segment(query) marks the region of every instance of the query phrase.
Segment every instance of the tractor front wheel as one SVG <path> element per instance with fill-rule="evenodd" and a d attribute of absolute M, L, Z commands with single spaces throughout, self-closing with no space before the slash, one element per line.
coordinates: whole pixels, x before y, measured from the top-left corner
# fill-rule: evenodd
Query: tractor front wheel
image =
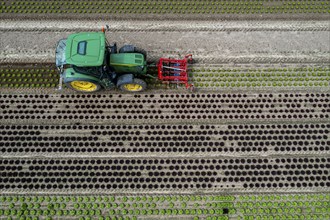
<path fill-rule="evenodd" d="M 144 80 L 136 78 L 135 77 L 132 83 L 128 83 L 122 84 L 119 86 L 119 89 L 126 92 L 139 92 L 143 91 L 147 88 L 147 84 Z"/>
<path fill-rule="evenodd" d="M 76 80 L 78 81 L 73 81 L 65 84 L 68 86 L 68 87 L 73 89 L 74 90 L 81 92 L 94 92 L 98 91 L 102 88 L 101 85 L 97 84 L 98 83 L 82 80 Z"/>

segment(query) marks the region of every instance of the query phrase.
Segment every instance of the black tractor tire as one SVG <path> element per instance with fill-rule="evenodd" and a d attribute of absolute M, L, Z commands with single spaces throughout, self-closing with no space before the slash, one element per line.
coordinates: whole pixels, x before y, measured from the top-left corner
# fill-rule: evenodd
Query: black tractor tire
<path fill-rule="evenodd" d="M 141 92 L 147 89 L 147 83 L 143 80 L 138 78 L 134 78 L 132 83 L 125 83 L 118 86 L 118 87 L 121 91 L 128 92 L 133 92 L 133 93 L 137 92 Z"/>
<path fill-rule="evenodd" d="M 145 60 L 147 59 L 147 53 L 144 49 L 137 47 L 133 45 L 125 45 L 119 49 L 119 53 L 139 53 L 143 55 Z"/>
<path fill-rule="evenodd" d="M 90 93 L 96 92 L 104 88 L 100 85 L 100 84 L 93 81 L 88 80 L 84 79 L 80 79 L 82 80 L 73 80 L 75 81 L 65 83 L 65 84 L 67 87 L 79 92 Z"/>

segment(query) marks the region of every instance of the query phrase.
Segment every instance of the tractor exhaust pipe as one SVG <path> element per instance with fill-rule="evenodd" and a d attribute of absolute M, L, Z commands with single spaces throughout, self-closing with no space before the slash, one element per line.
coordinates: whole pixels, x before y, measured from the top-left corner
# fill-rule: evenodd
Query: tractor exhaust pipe
<path fill-rule="evenodd" d="M 62 87 L 63 83 L 63 77 L 61 73 L 60 75 L 59 82 L 59 86 L 57 90 L 60 91 L 62 90 L 63 86 Z"/>
<path fill-rule="evenodd" d="M 59 73 L 60 77 L 59 80 L 58 89 L 55 90 L 60 91 L 61 91 L 63 87 L 63 74 L 64 70 L 62 65 L 61 67 L 58 67 L 58 70 L 60 74 Z"/>
<path fill-rule="evenodd" d="M 105 25 L 104 27 L 103 25 L 101 30 L 104 34 L 107 30 L 108 32 L 110 29 L 109 25 Z"/>

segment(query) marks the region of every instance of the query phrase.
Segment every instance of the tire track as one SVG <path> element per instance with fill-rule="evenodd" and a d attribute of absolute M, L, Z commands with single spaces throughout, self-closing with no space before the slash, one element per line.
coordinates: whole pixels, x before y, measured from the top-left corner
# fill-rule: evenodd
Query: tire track
<path fill-rule="evenodd" d="M 231 64 L 235 65 L 242 64 L 285 64 L 325 64 L 325 65 L 330 63 L 330 53 L 326 52 L 313 52 L 303 53 L 295 52 L 277 53 L 279 54 L 269 53 L 270 54 L 265 53 L 245 54 L 247 55 L 240 54 L 228 56 L 220 55 L 214 55 L 212 56 L 208 53 L 202 53 L 199 51 L 193 52 L 189 50 L 187 51 L 176 51 L 176 53 L 167 53 L 161 54 L 158 52 L 154 52 L 152 51 L 149 53 L 148 60 L 152 62 L 156 62 L 161 57 L 180 57 L 185 54 L 192 53 L 194 54 L 194 59 L 197 64 Z M 17 53 L 17 51 L 9 50 L 3 50 L 0 54 L 0 63 L 5 64 L 5 63 L 9 64 L 30 63 L 32 62 L 41 64 L 44 63 L 50 63 L 54 62 L 55 58 L 53 49 L 51 49 L 44 51 L 26 50 L 22 50 Z"/>
<path fill-rule="evenodd" d="M 75 20 L 63 21 L 27 21 L 5 20 L 0 21 L 0 31 L 7 32 L 13 31 L 36 32 L 66 32 L 75 31 L 79 32 L 84 31 L 100 31 L 101 27 L 107 24 L 110 26 L 110 32 L 157 32 L 161 31 L 170 32 L 234 32 L 271 31 L 329 31 L 330 29 L 327 21 L 285 21 L 287 22 L 269 21 L 265 22 L 261 21 L 243 21 L 237 22 L 231 21 L 215 22 L 191 21 L 187 22 L 177 21 L 171 21 L 171 23 L 164 21 L 119 21 L 101 21 L 97 20 L 93 21 L 84 21 L 84 22 Z"/>

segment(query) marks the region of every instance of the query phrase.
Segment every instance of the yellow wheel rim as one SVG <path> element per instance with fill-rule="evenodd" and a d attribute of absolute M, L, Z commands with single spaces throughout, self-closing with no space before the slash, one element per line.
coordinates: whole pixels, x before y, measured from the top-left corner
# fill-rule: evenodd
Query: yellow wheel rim
<path fill-rule="evenodd" d="M 85 81 L 73 81 L 72 83 L 71 81 L 71 86 L 75 89 L 81 91 L 95 91 L 97 89 L 97 85 L 93 83 Z"/>
<path fill-rule="evenodd" d="M 127 89 L 129 91 L 138 91 L 142 90 L 142 86 L 138 84 L 127 84 L 123 86 L 126 88 L 124 89 Z"/>

